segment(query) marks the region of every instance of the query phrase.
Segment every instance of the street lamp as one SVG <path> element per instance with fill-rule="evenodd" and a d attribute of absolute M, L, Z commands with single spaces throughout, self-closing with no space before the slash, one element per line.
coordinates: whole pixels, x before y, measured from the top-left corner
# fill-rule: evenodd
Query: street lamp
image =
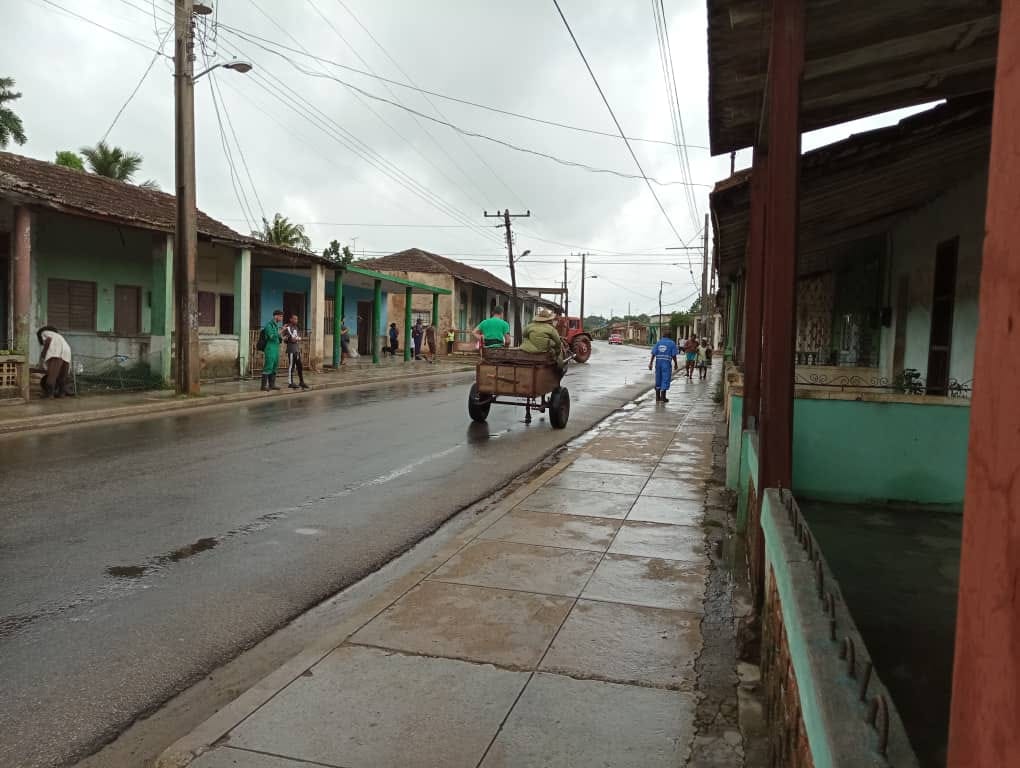
<path fill-rule="evenodd" d="M 175 169 L 176 219 L 173 264 L 176 303 L 174 345 L 176 357 L 175 380 L 178 394 L 197 395 L 200 390 L 200 357 L 198 325 L 197 278 L 197 222 L 195 176 L 194 82 L 219 66 L 242 73 L 250 71 L 252 66 L 249 62 L 237 60 L 216 64 L 194 75 L 194 16 L 208 15 L 213 11 L 208 5 L 192 0 L 175 0 Z"/>

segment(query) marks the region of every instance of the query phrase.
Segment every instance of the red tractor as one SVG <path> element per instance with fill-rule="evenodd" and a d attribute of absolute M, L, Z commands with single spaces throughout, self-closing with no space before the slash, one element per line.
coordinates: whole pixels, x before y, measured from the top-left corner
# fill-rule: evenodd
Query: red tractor
<path fill-rule="evenodd" d="M 581 363 L 587 362 L 590 357 L 592 349 L 592 338 L 583 328 L 582 318 L 576 317 L 568 317 L 558 316 L 556 323 L 557 330 L 566 345 L 573 354 L 574 361 Z"/>

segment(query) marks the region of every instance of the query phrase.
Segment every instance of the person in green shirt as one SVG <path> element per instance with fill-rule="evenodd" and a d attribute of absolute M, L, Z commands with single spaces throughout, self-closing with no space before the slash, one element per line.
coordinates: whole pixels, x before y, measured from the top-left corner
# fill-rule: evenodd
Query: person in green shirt
<path fill-rule="evenodd" d="M 283 317 L 283 310 L 275 310 L 271 320 L 264 326 L 263 331 L 266 341 L 264 351 L 264 362 L 261 387 L 261 391 L 279 390 L 275 383 L 279 360 L 281 336 L 281 325 Z"/>
<path fill-rule="evenodd" d="M 533 321 L 526 326 L 523 332 L 523 339 L 519 349 L 531 353 L 547 353 L 551 350 L 555 352 L 558 369 L 562 372 L 565 368 L 561 338 L 554 325 L 556 314 L 551 310 L 545 307 L 541 307 L 536 311 Z"/>
<path fill-rule="evenodd" d="M 483 346 L 487 348 L 510 346 L 510 326 L 503 318 L 503 309 L 497 305 L 493 310 L 492 317 L 482 321 L 475 329 L 475 336 L 481 341 Z"/>

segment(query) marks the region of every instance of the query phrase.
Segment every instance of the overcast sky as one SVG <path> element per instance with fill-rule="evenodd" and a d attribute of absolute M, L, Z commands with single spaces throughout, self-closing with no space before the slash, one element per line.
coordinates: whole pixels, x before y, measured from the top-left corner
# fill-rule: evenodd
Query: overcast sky
<path fill-rule="evenodd" d="M 481 3 L 468 0 L 219 0 L 215 16 L 202 25 L 197 67 L 240 56 L 256 66 L 247 76 L 220 69 L 215 75 L 225 140 L 221 136 L 208 76 L 196 85 L 198 207 L 243 233 L 252 220 L 279 212 L 304 225 L 318 250 L 334 238 L 368 256 L 417 247 L 489 269 L 508 280 L 502 234 L 482 210 L 531 211 L 531 218 L 515 220 L 515 251 L 533 251 L 518 266 L 521 285 L 559 285 L 568 258 L 572 313 L 576 312 L 581 250 L 590 253 L 585 314 L 655 313 L 660 280 L 667 280 L 662 300 L 670 310 L 689 306 L 701 281 L 701 252 L 664 250 L 684 240 L 698 246 L 711 183 L 729 174 L 729 157 L 708 156 L 705 0 L 668 0 L 664 3 L 694 194 L 689 204 L 682 184 L 655 185 L 669 222 L 643 181 L 568 166 L 458 132 L 356 92 L 333 78 L 473 132 L 576 163 L 633 175 L 638 171 L 621 139 L 553 127 L 422 94 L 335 66 L 344 65 L 442 94 L 569 125 L 612 133 L 616 129 L 551 0 Z M 8 149 L 51 161 L 56 150 L 77 148 L 101 139 L 161 47 L 172 58 L 172 0 L 4 0 L 4 49 L 0 73 L 14 77 L 24 97 L 15 104 L 30 141 Z M 626 134 L 670 143 L 673 133 L 652 5 L 641 0 L 561 0 L 561 6 Z M 160 56 L 109 134 L 109 141 L 146 158 L 139 179 L 154 178 L 165 191 L 173 189 L 173 125 L 172 60 Z M 685 179 L 675 146 L 637 140 L 632 144 L 647 175 L 663 183 Z M 831 129 L 805 139 L 806 149 L 893 119 L 887 118 Z M 223 141 L 230 145 L 244 198 L 236 191 Z M 135 43 L 60 11 L 54 4 L 94 20 Z"/>

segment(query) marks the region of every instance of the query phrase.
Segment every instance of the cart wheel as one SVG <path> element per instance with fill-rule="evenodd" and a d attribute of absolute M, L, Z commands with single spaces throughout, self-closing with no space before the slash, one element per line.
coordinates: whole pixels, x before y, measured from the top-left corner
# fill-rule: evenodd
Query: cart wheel
<path fill-rule="evenodd" d="M 472 385 L 469 393 L 468 404 L 468 411 L 472 420 L 476 422 L 486 422 L 491 405 L 490 399 L 482 402 L 479 395 L 477 383 Z"/>
<path fill-rule="evenodd" d="M 558 429 L 562 429 L 566 427 L 569 418 L 570 408 L 570 398 L 568 389 L 565 387 L 558 387 L 551 392 L 549 403 L 549 416 L 551 427 Z"/>

